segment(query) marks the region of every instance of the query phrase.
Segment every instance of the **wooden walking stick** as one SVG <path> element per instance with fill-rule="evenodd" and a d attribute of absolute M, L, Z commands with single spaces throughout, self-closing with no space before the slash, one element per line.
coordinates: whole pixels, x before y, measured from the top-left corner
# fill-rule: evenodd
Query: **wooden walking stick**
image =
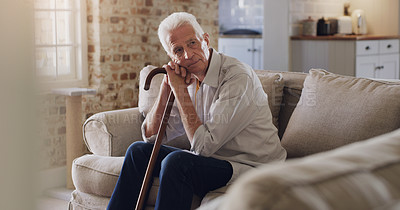
<path fill-rule="evenodd" d="M 148 165 L 145 175 L 137 202 L 135 210 L 143 210 L 144 208 L 152 177 L 152 173 L 154 168 L 161 145 L 161 144 L 166 128 L 175 97 L 171 89 L 164 112 L 157 135 L 153 148 L 151 156 Z M 146 79 L 144 89 L 149 91 L 151 81 L 153 77 L 157 74 L 162 73 L 167 74 L 166 70 L 163 68 L 156 68 L 149 73 Z"/>

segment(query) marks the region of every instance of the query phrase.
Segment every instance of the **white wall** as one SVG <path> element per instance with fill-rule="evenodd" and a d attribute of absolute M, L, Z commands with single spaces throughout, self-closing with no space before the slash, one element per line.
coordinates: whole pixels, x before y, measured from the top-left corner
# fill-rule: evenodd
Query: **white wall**
<path fill-rule="evenodd" d="M 289 71 L 289 29 L 288 25 L 289 21 L 288 19 L 289 17 L 288 13 L 289 9 L 289 0 L 264 0 L 264 26 L 263 30 L 264 50 L 264 69 L 273 70 Z"/>
<path fill-rule="evenodd" d="M 399 6 L 399 0 L 350 0 L 351 5 L 350 10 L 352 11 L 356 9 L 363 9 L 365 12 L 368 29 L 368 34 L 379 35 L 394 35 L 399 34 L 399 13 L 400 9 Z"/>

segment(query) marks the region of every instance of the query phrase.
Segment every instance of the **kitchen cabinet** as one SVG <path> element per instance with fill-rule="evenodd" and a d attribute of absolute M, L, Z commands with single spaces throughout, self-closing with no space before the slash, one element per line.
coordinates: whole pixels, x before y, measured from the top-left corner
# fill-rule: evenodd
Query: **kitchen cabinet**
<path fill-rule="evenodd" d="M 322 68 L 334 73 L 352 76 L 385 79 L 399 79 L 399 74 L 400 70 L 399 63 L 399 40 L 397 36 L 389 37 L 361 36 L 348 36 L 342 37 L 329 36 L 325 37 L 310 37 L 306 38 L 292 37 L 291 46 L 291 71 L 307 72 L 312 68 Z"/>
<path fill-rule="evenodd" d="M 219 38 L 218 43 L 219 49 L 218 51 L 235 58 L 249 65 L 254 69 L 263 69 L 263 43 L 262 38 L 232 38 Z"/>
<path fill-rule="evenodd" d="M 399 79 L 399 40 L 377 40 L 373 41 L 358 41 L 357 44 L 356 69 L 356 77 L 365 77 L 383 79 Z"/>

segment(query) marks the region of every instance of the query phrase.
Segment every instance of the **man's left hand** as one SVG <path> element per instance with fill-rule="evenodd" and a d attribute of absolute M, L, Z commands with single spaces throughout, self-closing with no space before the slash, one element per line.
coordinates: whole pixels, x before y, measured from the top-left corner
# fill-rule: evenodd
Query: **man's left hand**
<path fill-rule="evenodd" d="M 170 61 L 168 64 L 163 66 L 165 68 L 167 72 L 168 82 L 172 89 L 175 91 L 182 88 L 186 88 L 195 81 L 195 80 L 190 72 L 188 72 L 186 68 L 180 66 L 174 62 Z"/>

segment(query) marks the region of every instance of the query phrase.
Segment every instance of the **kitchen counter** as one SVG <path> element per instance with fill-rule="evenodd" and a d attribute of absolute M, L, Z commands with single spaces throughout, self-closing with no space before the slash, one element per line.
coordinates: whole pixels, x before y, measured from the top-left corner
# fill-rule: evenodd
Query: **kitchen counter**
<path fill-rule="evenodd" d="M 234 35 L 219 35 L 219 38 L 262 38 L 262 34 L 254 35 L 248 35 L 236 34 Z"/>
<path fill-rule="evenodd" d="M 400 39 L 400 36 L 398 35 L 393 35 L 389 36 L 385 35 L 331 35 L 329 36 L 291 36 L 291 40 L 374 40 L 393 39 Z"/>

